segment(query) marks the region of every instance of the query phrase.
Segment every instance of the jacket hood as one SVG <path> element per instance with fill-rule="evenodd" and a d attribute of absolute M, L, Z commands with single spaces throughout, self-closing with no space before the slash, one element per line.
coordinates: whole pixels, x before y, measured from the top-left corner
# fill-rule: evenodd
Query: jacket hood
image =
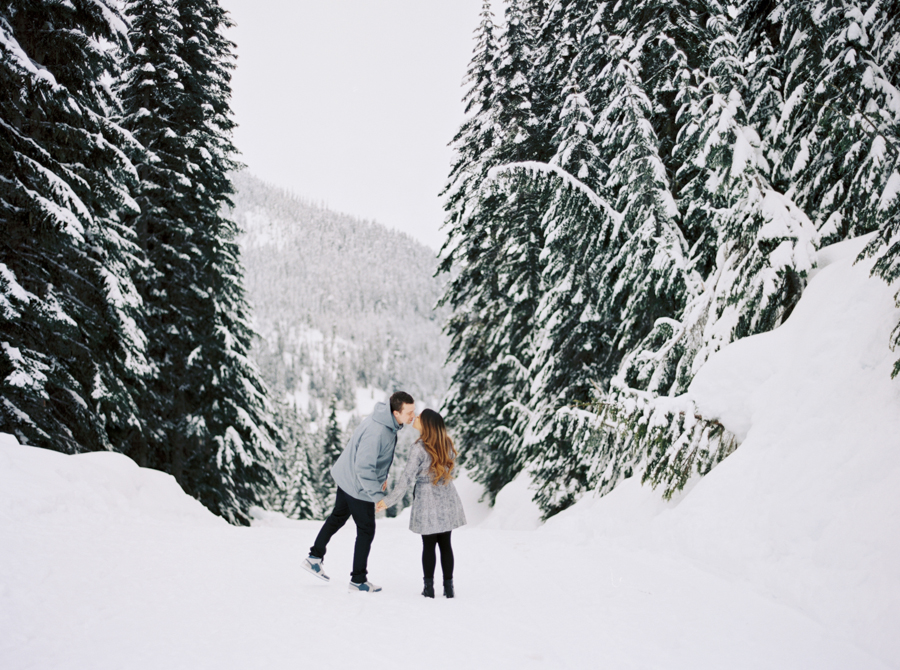
<path fill-rule="evenodd" d="M 385 426 L 394 431 L 398 431 L 400 427 L 389 408 L 388 403 L 380 402 L 376 404 L 372 415 L 375 422 Z"/>

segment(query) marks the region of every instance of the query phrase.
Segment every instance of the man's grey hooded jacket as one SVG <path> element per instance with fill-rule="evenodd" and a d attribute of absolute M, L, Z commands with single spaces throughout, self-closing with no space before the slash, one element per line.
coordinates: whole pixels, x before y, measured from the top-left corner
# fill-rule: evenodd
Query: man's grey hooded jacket
<path fill-rule="evenodd" d="M 393 459 L 397 438 L 397 433 L 400 427 L 386 403 L 377 403 L 371 416 L 364 419 L 356 429 L 342 453 L 331 469 L 331 474 L 337 485 L 346 493 L 355 499 L 376 502 L 386 496 L 381 487 L 387 477 Z"/>

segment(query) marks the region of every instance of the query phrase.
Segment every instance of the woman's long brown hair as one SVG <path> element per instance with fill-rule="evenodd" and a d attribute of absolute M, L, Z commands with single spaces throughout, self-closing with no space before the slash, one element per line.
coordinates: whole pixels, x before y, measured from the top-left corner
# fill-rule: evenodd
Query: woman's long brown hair
<path fill-rule="evenodd" d="M 419 416 L 421 427 L 421 440 L 427 453 L 431 456 L 432 462 L 431 470 L 433 479 L 433 484 L 437 485 L 443 480 L 450 481 L 455 463 L 456 451 L 452 441 L 447 432 L 443 419 L 439 413 L 429 409 L 424 409 Z"/>

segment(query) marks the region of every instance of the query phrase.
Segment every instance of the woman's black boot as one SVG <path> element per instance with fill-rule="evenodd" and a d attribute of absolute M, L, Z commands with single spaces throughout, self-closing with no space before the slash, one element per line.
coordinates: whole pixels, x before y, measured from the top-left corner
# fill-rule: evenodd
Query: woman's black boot
<path fill-rule="evenodd" d="M 434 582 L 433 578 L 424 578 L 424 588 L 422 594 L 424 597 L 433 598 L 435 597 L 434 586 Z"/>
<path fill-rule="evenodd" d="M 448 598 L 454 598 L 455 594 L 454 593 L 453 579 L 446 579 L 443 581 L 444 591 L 444 596 Z"/>

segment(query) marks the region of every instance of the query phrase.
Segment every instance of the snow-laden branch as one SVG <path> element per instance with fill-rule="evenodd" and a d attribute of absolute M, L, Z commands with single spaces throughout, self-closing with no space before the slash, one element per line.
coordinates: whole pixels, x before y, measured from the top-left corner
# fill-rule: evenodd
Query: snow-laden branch
<path fill-rule="evenodd" d="M 487 177 L 488 182 L 495 181 L 502 175 L 520 170 L 532 173 L 537 173 L 557 177 L 568 186 L 578 191 L 583 195 L 598 209 L 606 213 L 617 225 L 621 223 L 623 215 L 614 209 L 609 203 L 583 182 L 573 175 L 557 165 L 535 161 L 523 161 L 510 163 L 494 167 L 489 170 Z"/>
<path fill-rule="evenodd" d="M 502 359 L 502 363 L 506 363 L 511 365 L 515 368 L 522 378 L 527 379 L 530 374 L 528 368 L 524 366 L 518 358 L 510 354 L 508 354 Z"/>

